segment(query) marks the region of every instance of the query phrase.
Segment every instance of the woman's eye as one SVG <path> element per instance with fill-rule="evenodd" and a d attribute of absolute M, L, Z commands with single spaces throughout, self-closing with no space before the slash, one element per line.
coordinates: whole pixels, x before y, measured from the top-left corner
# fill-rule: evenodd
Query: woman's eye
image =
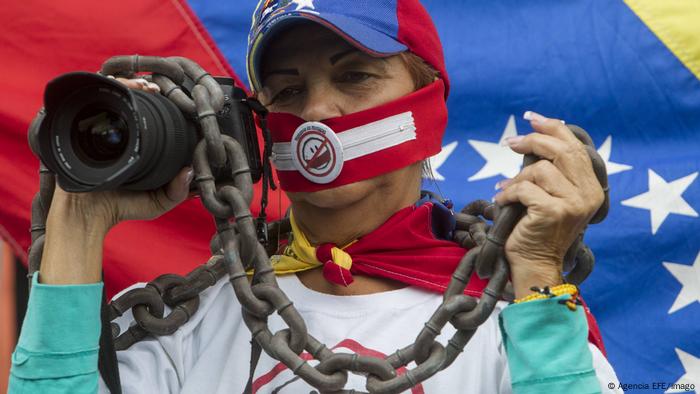
<path fill-rule="evenodd" d="M 274 96 L 271 103 L 282 103 L 301 93 L 302 89 L 297 87 L 288 87 L 283 89 Z"/>
<path fill-rule="evenodd" d="M 347 83 L 358 83 L 363 82 L 369 78 L 371 77 L 371 75 L 367 73 L 363 72 L 346 72 L 342 74 L 340 78 L 340 82 Z"/>

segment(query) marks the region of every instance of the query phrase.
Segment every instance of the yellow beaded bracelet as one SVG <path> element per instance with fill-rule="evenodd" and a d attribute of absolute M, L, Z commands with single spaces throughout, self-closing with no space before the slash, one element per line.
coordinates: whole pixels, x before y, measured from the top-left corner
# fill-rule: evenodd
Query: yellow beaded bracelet
<path fill-rule="evenodd" d="M 514 303 L 521 303 L 534 300 L 550 298 L 566 294 L 571 295 L 571 305 L 567 302 L 569 309 L 575 310 L 576 305 L 575 300 L 578 295 L 578 287 L 572 284 L 563 284 L 550 288 L 546 287 L 542 290 L 535 287 L 531 288 L 534 292 L 527 296 L 514 300 Z"/>

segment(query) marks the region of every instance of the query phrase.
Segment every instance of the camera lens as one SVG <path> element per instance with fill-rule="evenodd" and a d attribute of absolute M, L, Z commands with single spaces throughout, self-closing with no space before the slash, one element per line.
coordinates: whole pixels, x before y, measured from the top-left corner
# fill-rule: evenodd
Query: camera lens
<path fill-rule="evenodd" d="M 132 190 L 153 190 L 166 184 L 186 165 L 190 164 L 197 139 L 195 124 L 182 113 L 173 102 L 160 95 L 130 90 L 120 83 L 96 74 L 79 72 L 62 75 L 48 84 L 45 93 L 45 116 L 38 126 L 37 136 L 39 155 L 46 166 L 57 174 L 57 182 L 65 191 L 80 192 L 95 190 L 112 190 L 120 188 Z"/>
<path fill-rule="evenodd" d="M 91 162 L 93 166 L 105 167 L 113 164 L 123 155 L 129 139 L 128 125 L 123 117 L 111 110 L 104 108 L 88 106 L 76 115 L 71 128 L 71 140 L 75 152 L 82 160 Z"/>

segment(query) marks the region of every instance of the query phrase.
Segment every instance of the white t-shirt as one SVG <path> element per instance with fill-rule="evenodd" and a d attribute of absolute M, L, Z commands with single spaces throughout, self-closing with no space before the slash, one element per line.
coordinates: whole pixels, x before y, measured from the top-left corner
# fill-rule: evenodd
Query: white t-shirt
<path fill-rule="evenodd" d="M 242 319 L 240 307 L 227 276 L 200 295 L 200 307 L 196 314 L 175 333 L 169 336 L 149 337 L 117 353 L 123 393 L 227 393 L 242 393 L 248 379 L 250 364 L 250 334 Z M 278 283 L 303 317 L 311 334 L 336 352 L 353 352 L 361 355 L 384 356 L 413 342 L 425 323 L 443 300 L 441 295 L 412 287 L 369 295 L 351 296 L 333 296 L 314 291 L 304 286 L 295 275 L 278 276 Z M 512 393 L 506 355 L 498 323 L 498 314 L 508 303 L 499 302 L 490 318 L 480 326 L 463 352 L 452 365 L 405 393 Z M 314 393 L 318 392 L 263 351 L 254 375 L 254 393 Z M 608 383 L 618 381 L 612 368 L 598 349 L 589 343 L 602 392 L 610 392 L 607 388 Z M 365 391 L 365 377 L 349 373 L 346 388 Z M 268 321 L 273 333 L 287 326 L 274 313 Z M 130 311 L 116 321 L 124 331 L 134 321 Z M 448 324 L 438 339 L 444 345 L 455 330 Z M 104 384 L 100 380 L 100 392 L 107 392 Z"/>

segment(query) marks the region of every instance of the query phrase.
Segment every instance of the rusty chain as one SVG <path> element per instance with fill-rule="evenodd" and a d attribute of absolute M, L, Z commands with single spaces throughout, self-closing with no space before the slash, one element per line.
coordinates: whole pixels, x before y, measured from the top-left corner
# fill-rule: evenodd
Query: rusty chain
<path fill-rule="evenodd" d="M 166 58 L 134 55 L 110 58 L 102 67 L 101 74 L 131 77 L 137 73 L 150 72 L 149 78 L 160 87 L 163 95 L 173 101 L 182 112 L 198 117 L 202 137 L 194 152 L 193 167 L 202 202 L 215 219 L 217 232 L 210 245 L 213 255 L 209 261 L 184 277 L 171 274 L 162 275 L 143 287 L 130 290 L 109 303 L 109 316 L 112 321 L 131 308 L 136 323 L 123 333 L 112 322 L 112 332 L 116 350 L 122 350 L 149 335 L 169 335 L 189 320 L 199 307 L 199 294 L 228 274 L 234 292 L 242 307 L 243 318 L 255 341 L 272 357 L 282 362 L 299 377 L 323 392 L 343 393 L 349 371 L 363 374 L 367 377 L 366 388 L 369 393 L 396 393 L 409 389 L 449 366 L 462 351 L 479 326 L 491 315 L 497 301 L 508 298 L 508 266 L 504 251 L 505 240 L 526 210 L 521 204 L 498 207 L 486 201 L 475 201 L 455 215 L 457 224 L 453 240 L 468 250 L 455 270 L 443 297 L 443 301 L 411 344 L 384 358 L 333 352 L 309 333 L 303 318 L 278 285 L 269 258 L 284 235 L 291 231 L 288 218 L 270 224 L 268 251 L 259 241 L 255 221 L 249 209 L 253 195 L 252 181 L 244 151 L 236 140 L 220 133 L 215 117 L 225 100 L 219 84 L 195 62 L 181 57 Z M 55 175 L 42 165 L 40 169 L 40 189 L 32 203 L 32 245 L 29 252 L 29 280 L 39 268 L 44 240 L 46 219 L 55 186 Z M 581 234 L 566 253 L 564 264 L 567 282 L 580 284 L 592 270 L 594 259 Z M 605 192 L 605 202 L 589 223 L 598 223 L 607 215 L 609 201 L 605 163 L 596 152 L 592 141 L 585 131 L 575 126 L 568 126 L 584 145 L 592 161 L 595 173 Z M 490 279 L 480 299 L 463 294 L 473 272 Z M 275 311 L 289 327 L 273 334 L 266 321 Z M 449 322 L 457 330 L 445 345 L 435 340 Z M 180 88 L 186 76 L 195 82 L 191 98 Z M 320 363 L 313 367 L 299 355 L 305 350 Z M 36 154 L 36 135 L 30 131 L 29 142 Z M 417 366 L 398 375 L 398 369 L 407 367 L 413 361 Z M 535 162 L 537 157 L 525 156 L 524 166 Z M 254 269 L 252 284 L 247 277 L 248 269 Z M 172 311 L 164 317 L 165 305 Z M 40 111 L 35 123 L 44 115 Z"/>

